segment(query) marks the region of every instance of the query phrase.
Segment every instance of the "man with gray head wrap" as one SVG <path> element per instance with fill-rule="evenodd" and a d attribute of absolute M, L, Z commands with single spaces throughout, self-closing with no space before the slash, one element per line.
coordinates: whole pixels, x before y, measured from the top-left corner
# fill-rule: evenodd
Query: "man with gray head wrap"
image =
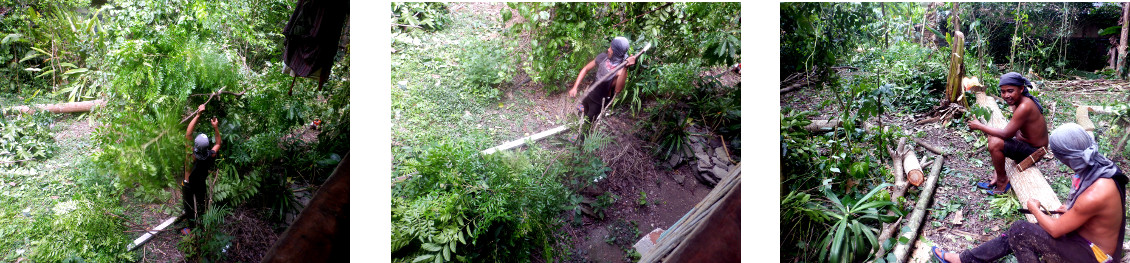
<path fill-rule="evenodd" d="M 631 66 L 635 64 L 636 56 L 629 57 L 627 53 L 629 45 L 628 39 L 623 37 L 616 37 L 610 42 L 610 46 L 607 51 L 599 54 L 581 69 L 572 88 L 568 93 L 570 97 L 575 97 L 581 82 L 591 69 L 596 68 L 596 80 L 611 73 L 617 76 L 602 83 L 598 83 L 585 97 L 582 102 L 581 109 L 586 118 L 585 127 L 581 129 L 583 134 L 588 132 L 589 128 L 604 106 L 611 102 L 612 98 L 623 89 L 627 75 L 627 67 L 622 68 L 616 72 L 612 72 L 613 69 L 622 63 L 627 63 L 626 66 Z"/>
<path fill-rule="evenodd" d="M 184 181 L 182 183 L 182 197 L 184 213 L 180 219 L 182 220 L 187 219 L 190 226 L 194 225 L 198 212 L 206 208 L 206 186 L 205 182 L 209 172 L 214 166 L 218 151 L 222 143 L 218 126 L 218 120 L 213 117 L 210 121 L 215 133 L 215 144 L 211 146 L 207 134 L 201 133 L 194 138 L 192 134 L 200 115 L 196 114 L 189 123 L 186 131 L 185 138 L 194 143 L 193 152 L 193 163 L 191 172 L 186 173 Z M 198 112 L 202 113 L 206 108 L 204 104 L 198 106 Z M 187 227 L 181 230 L 182 233 L 188 234 L 189 228 Z"/>
<path fill-rule="evenodd" d="M 984 189 L 989 193 L 993 195 L 1006 193 L 1010 188 L 1009 180 L 1005 170 L 1005 157 L 1020 162 L 1048 144 L 1047 125 L 1039 102 L 1027 92 L 1028 80 L 1016 72 L 1011 72 L 1001 76 L 999 85 L 1002 99 L 1009 105 L 1013 112 L 1013 117 L 1003 129 L 998 129 L 984 124 L 975 118 L 971 118 L 968 122 L 970 129 L 983 131 L 988 137 L 987 145 L 994 168 L 995 176 L 990 182 L 977 183 L 977 187 Z M 1038 161 L 1039 157 L 1033 160 Z"/>
<path fill-rule="evenodd" d="M 1062 125 L 1050 135 L 1050 148 L 1057 159 L 1075 172 L 1071 191 L 1066 203 L 1055 211 L 1064 213 L 1058 219 L 1042 212 L 1033 212 L 1038 224 L 1033 224 L 1023 220 L 1015 222 L 1006 233 L 973 249 L 960 253 L 947 253 L 935 247 L 933 253 L 944 262 L 991 262 L 1011 253 L 1015 255 L 1019 262 L 1037 262 L 1041 259 L 1048 262 L 1121 262 L 1125 221 L 1125 185 L 1128 179 L 1115 164 L 1097 152 L 1097 145 L 1090 134 L 1086 133 L 1081 126 L 1072 123 Z M 1039 200 L 1029 199 L 1026 204 L 1028 211 L 1042 211 Z"/>

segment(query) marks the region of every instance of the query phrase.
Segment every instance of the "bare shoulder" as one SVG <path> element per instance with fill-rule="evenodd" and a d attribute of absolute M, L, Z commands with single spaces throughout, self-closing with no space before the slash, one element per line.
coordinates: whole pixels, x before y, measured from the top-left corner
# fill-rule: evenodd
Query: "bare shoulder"
<path fill-rule="evenodd" d="M 1116 207 L 1121 203 L 1118 192 L 1117 187 L 1112 179 L 1106 178 L 1100 178 L 1093 183 L 1087 190 L 1078 197 L 1079 198 L 1076 202 L 1075 208 L 1079 208 L 1083 211 L 1100 209 L 1112 205 Z"/>

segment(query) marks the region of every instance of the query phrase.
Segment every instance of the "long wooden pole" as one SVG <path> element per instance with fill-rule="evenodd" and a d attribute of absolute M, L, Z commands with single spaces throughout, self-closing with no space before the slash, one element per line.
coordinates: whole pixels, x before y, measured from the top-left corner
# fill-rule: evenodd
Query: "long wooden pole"
<path fill-rule="evenodd" d="M 938 156 L 935 161 L 929 176 L 926 181 L 925 187 L 920 194 L 914 210 L 907 222 L 910 231 L 901 235 L 911 241 L 906 244 L 898 244 L 893 250 L 896 257 L 896 262 L 907 262 L 911 246 L 917 237 L 925 218 L 926 213 L 936 188 L 939 175 L 944 158 L 944 156 Z"/>
<path fill-rule="evenodd" d="M 42 110 L 54 113 L 64 113 L 87 112 L 92 110 L 93 108 L 105 105 L 105 101 L 100 99 L 99 100 L 76 102 L 53 104 L 40 104 L 28 106 L 18 106 L 10 107 L 9 110 L 19 111 L 26 114 L 35 110 Z"/>

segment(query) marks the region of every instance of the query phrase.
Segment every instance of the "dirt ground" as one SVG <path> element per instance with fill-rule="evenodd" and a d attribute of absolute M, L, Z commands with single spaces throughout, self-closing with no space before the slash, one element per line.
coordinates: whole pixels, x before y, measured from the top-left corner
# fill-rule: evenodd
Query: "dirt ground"
<path fill-rule="evenodd" d="M 968 140 L 967 136 L 971 134 L 983 139 L 984 134 L 969 132 L 965 122 L 955 122 L 947 126 L 938 122 L 922 125 L 915 124 L 919 119 L 910 114 L 892 115 L 883 115 L 882 122 L 886 125 L 899 126 L 928 143 L 942 148 L 951 154 L 945 157 L 939 184 L 929 210 L 911 262 L 928 262 L 931 258 L 928 252 L 930 246 L 936 245 L 951 251 L 963 251 L 999 236 L 1014 220 L 1024 220 L 1019 214 L 1001 215 L 992 213 L 989 196 L 979 191 L 974 184 L 989 181 L 994 173 L 989 156 L 983 142 L 973 148 L 977 140 Z M 1088 82 L 1048 81 L 1038 97 L 1048 110 L 1046 117 L 1049 132 L 1059 125 L 1075 121 L 1074 112 L 1077 104 L 1096 105 L 1126 96 L 1126 89 L 1117 87 L 1098 91 L 1088 85 L 1079 85 Z M 788 107 L 799 111 L 808 110 L 817 112 L 813 119 L 834 118 L 839 112 L 838 106 L 833 103 L 827 108 L 820 105 L 824 100 L 835 100 L 831 89 L 810 87 L 780 95 L 782 108 Z M 1061 200 L 1065 200 L 1071 174 L 1068 168 L 1053 159 L 1044 158 L 1034 167 L 1041 171 Z M 908 203 L 916 202 L 919 191 L 913 188 L 906 193 Z M 917 157 L 921 158 L 925 155 L 934 158 L 936 154 L 916 146 Z M 1112 124 L 1092 116 L 1100 130 L 1108 129 Z M 1126 162 L 1119 166 L 1126 171 Z"/>

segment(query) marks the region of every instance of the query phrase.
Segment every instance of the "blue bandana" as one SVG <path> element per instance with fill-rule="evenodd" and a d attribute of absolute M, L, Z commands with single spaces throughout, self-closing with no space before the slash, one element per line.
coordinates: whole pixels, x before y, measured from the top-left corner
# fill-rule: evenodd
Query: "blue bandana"
<path fill-rule="evenodd" d="M 1010 72 L 1005 74 L 1000 77 L 1000 81 L 998 86 L 1003 86 L 1008 85 L 1015 86 L 1023 88 L 1022 95 L 1031 99 L 1035 102 L 1039 110 L 1043 115 L 1044 109 L 1041 102 L 1039 100 L 1029 93 L 1029 90 L 1032 86 L 1029 80 L 1025 78 L 1020 74 L 1016 72 Z"/>

